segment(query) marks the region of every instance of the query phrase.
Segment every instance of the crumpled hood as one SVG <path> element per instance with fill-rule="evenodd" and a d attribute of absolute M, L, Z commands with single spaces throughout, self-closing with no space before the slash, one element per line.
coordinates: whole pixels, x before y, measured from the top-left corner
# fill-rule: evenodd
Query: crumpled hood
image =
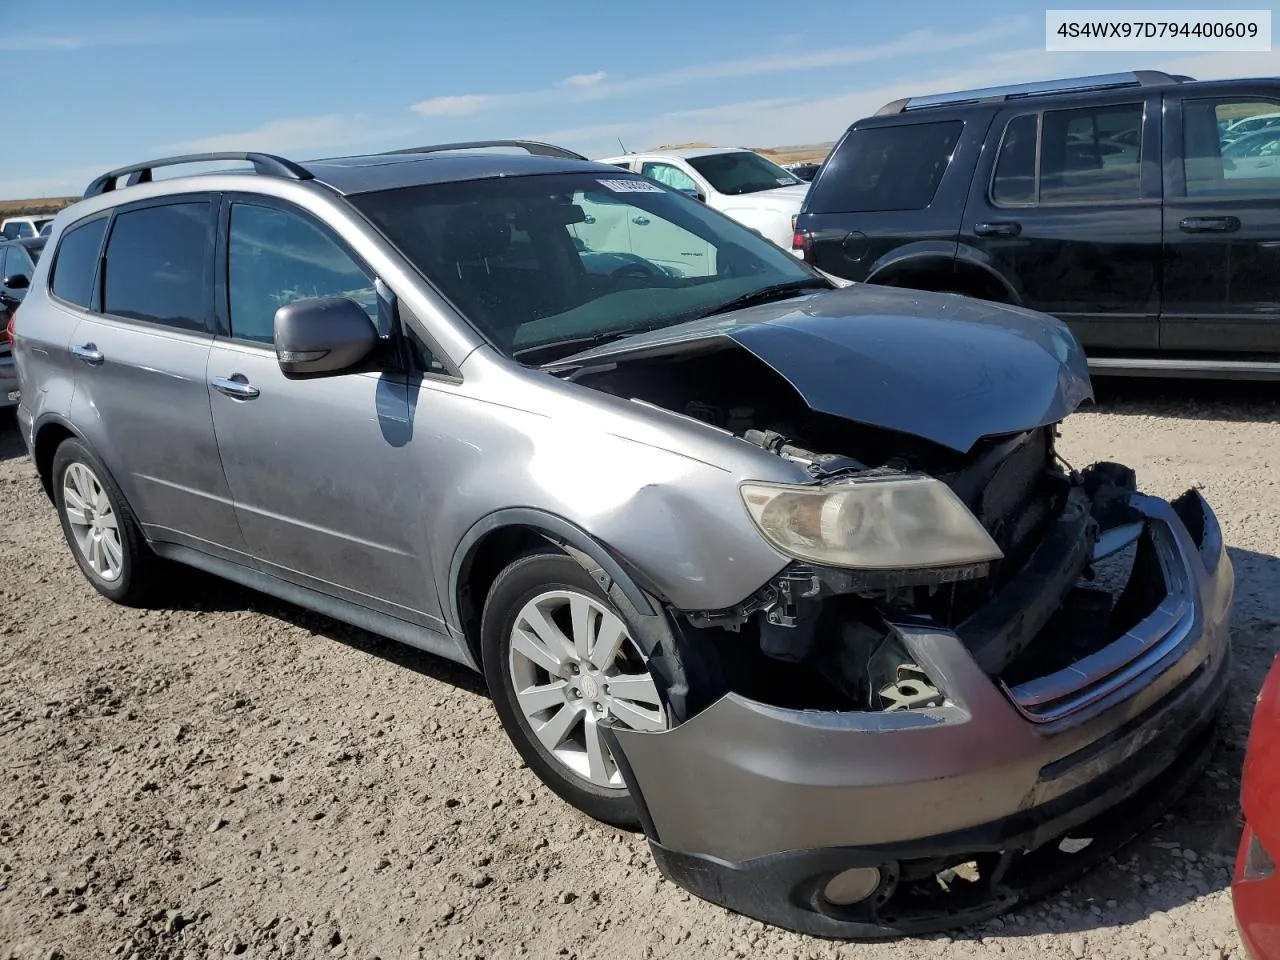
<path fill-rule="evenodd" d="M 1074 337 L 1062 323 L 1043 314 L 955 295 L 936 294 L 859 284 L 847 288 L 718 315 L 630 337 L 580 353 L 548 367 L 554 369 L 715 349 L 730 340 L 753 354 L 788 381 L 814 411 L 926 439 L 964 453 L 983 437 L 1018 432 L 1060 421 L 1092 395 L 1086 359 Z"/>

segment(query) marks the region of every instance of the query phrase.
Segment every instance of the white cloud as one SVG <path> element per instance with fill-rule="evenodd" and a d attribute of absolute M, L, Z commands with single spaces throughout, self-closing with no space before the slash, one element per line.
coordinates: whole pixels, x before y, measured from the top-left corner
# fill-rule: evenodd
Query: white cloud
<path fill-rule="evenodd" d="M 578 74 L 548 88 L 520 92 L 468 94 L 436 97 L 413 104 L 411 110 L 424 115 L 471 115 L 482 111 L 571 102 L 591 102 L 711 81 L 763 75 L 801 72 L 940 53 L 990 44 L 1025 31 L 1028 20 L 1018 17 L 988 24 L 967 33 L 946 34 L 930 29 L 917 30 L 881 44 L 831 48 L 713 62 L 611 81 L 603 71 L 593 74 Z"/>
<path fill-rule="evenodd" d="M 607 73 L 602 70 L 593 73 L 575 74 L 565 78 L 560 83 L 561 85 L 575 87 L 585 87 L 594 85 L 603 82 L 607 77 Z"/>
<path fill-rule="evenodd" d="M 369 135 L 361 116 L 333 114 L 313 117 L 284 118 L 269 121 L 252 130 L 222 133 L 167 145 L 163 150 L 173 153 L 188 153 L 256 150 L 288 155 L 307 151 L 341 147 L 368 139 Z"/>

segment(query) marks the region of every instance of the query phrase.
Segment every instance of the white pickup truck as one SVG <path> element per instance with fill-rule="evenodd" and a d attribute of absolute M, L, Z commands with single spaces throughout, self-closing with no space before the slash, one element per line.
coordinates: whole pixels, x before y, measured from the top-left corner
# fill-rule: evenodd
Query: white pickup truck
<path fill-rule="evenodd" d="M 784 249 L 791 250 L 795 219 L 810 185 L 761 155 L 743 148 L 709 147 L 635 154 L 606 158 L 602 161 L 638 173 L 694 197 L 756 231 Z"/>

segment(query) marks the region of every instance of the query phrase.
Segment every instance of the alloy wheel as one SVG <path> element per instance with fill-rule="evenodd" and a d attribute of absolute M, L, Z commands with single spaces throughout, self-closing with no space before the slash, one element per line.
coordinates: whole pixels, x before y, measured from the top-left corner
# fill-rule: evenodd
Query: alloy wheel
<path fill-rule="evenodd" d="M 124 567 L 124 550 L 119 528 L 118 518 L 99 479 L 88 466 L 80 462 L 72 462 L 63 475 L 63 508 L 77 548 L 92 571 L 104 582 L 114 582 L 120 578 Z"/>

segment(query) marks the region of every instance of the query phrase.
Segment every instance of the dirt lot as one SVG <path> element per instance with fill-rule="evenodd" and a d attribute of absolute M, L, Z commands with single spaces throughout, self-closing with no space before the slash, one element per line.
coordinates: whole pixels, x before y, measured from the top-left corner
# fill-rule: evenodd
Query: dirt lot
<path fill-rule="evenodd" d="M 854 947 L 784 933 L 691 898 L 658 877 L 642 838 L 588 822 L 539 786 L 510 748 L 476 679 L 443 662 L 231 586 L 195 577 L 161 610 L 138 612 L 115 607 L 95 595 L 77 572 L 20 447 L 10 413 L 0 414 L 0 566 L 5 572 L 0 620 L 0 958 L 377 957 L 856 957 L 878 960 L 936 957 L 1222 957 L 1240 953 L 1226 888 L 1236 839 L 1238 778 L 1250 704 L 1280 638 L 1280 563 L 1277 557 L 1279 410 L 1273 389 L 1161 384 L 1112 389 L 1099 407 L 1068 421 L 1062 450 L 1075 464 L 1120 457 L 1135 465 L 1147 490 L 1170 496 L 1198 484 L 1220 513 L 1238 577 L 1236 690 L 1213 768 L 1159 829 L 1062 895 L 984 927 L 943 938 Z"/>

